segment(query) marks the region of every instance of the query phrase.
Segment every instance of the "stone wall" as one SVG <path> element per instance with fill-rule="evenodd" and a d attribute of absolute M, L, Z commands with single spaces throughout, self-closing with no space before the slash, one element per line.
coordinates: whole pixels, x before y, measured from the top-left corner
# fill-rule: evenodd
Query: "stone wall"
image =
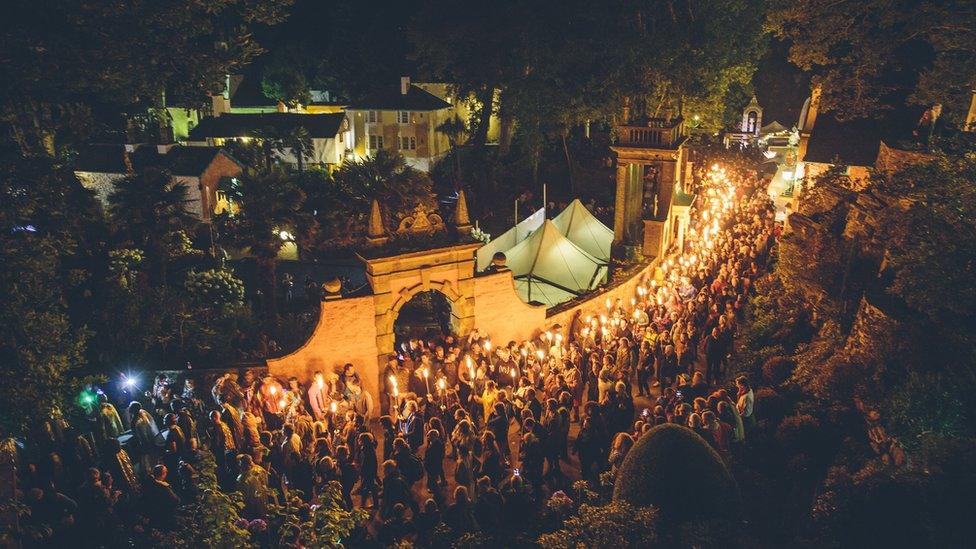
<path fill-rule="evenodd" d="M 542 329 L 546 322 L 546 308 L 541 305 L 530 305 L 523 302 L 515 290 L 512 272 L 507 271 L 483 275 L 474 279 L 474 312 L 476 327 L 487 334 L 497 346 L 504 345 L 513 340 L 519 341 L 532 337 Z"/>
<path fill-rule="evenodd" d="M 281 358 L 268 360 L 269 372 L 279 377 L 295 376 L 306 382 L 316 370 L 338 372 L 345 363 L 352 363 L 359 374 L 365 388 L 374 396 L 379 394 L 379 374 L 376 341 L 375 308 L 373 296 L 365 296 L 323 301 L 320 308 L 320 316 L 315 329 L 305 344 L 294 352 Z"/>
<path fill-rule="evenodd" d="M 591 315 L 598 315 L 607 313 L 606 300 L 610 298 L 612 302 L 619 298 L 629 305 L 629 299 L 636 297 L 637 286 L 649 284 L 652 277 L 657 276 L 657 268 L 661 261 L 657 258 L 648 262 L 636 272 L 624 280 L 601 291 L 596 291 L 586 299 L 578 302 L 572 302 L 568 308 L 564 309 L 557 307 L 545 320 L 545 329 L 561 333 L 567 338 L 576 320 Z"/>

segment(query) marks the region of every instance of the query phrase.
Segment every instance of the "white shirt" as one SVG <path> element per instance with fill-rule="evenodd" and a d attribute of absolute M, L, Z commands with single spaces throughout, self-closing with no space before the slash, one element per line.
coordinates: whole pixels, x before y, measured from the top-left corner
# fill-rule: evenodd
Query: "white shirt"
<path fill-rule="evenodd" d="M 753 390 L 751 389 L 745 394 L 740 396 L 737 403 L 737 408 L 742 416 L 744 418 L 751 417 L 753 413 L 755 399 Z"/>

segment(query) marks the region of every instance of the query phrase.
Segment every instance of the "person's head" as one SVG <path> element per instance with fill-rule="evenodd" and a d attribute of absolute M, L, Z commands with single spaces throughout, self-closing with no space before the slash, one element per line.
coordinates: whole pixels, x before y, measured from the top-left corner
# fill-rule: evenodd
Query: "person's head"
<path fill-rule="evenodd" d="M 440 439 L 440 432 L 436 429 L 431 429 L 427 431 L 426 436 L 429 442 L 430 441 L 439 441 Z"/>
<path fill-rule="evenodd" d="M 397 465 L 395 461 L 391 460 L 387 460 L 383 462 L 382 467 L 384 477 L 391 477 L 397 474 Z"/>
<path fill-rule="evenodd" d="M 362 449 L 371 448 L 375 446 L 375 440 L 372 434 L 368 432 L 364 432 L 359 434 L 357 438 L 357 443 Z"/>
<path fill-rule="evenodd" d="M 701 417 L 703 425 L 707 427 L 711 427 L 718 424 L 717 419 L 714 413 L 709 410 L 705 410 L 707 411 L 702 412 Z"/>
<path fill-rule="evenodd" d="M 392 430 L 393 426 L 393 420 L 391 416 L 387 415 L 384 415 L 379 418 L 379 422 L 381 426 L 384 430 Z"/>
<path fill-rule="evenodd" d="M 143 407 L 141 403 L 137 401 L 131 401 L 127 409 L 130 416 L 134 418 L 137 415 L 142 411 Z"/>
<path fill-rule="evenodd" d="M 696 413 L 693 413 L 688 416 L 688 421 L 687 426 L 691 428 L 698 428 L 702 427 L 702 420 L 700 415 Z"/>
<path fill-rule="evenodd" d="M 750 385 L 749 381 L 747 377 L 743 375 L 737 377 L 735 381 L 736 385 L 740 390 L 745 391 L 750 390 Z"/>
<path fill-rule="evenodd" d="M 294 425 L 290 423 L 285 423 L 282 428 L 282 431 L 286 438 L 290 437 L 294 434 L 295 430 Z"/>
<path fill-rule="evenodd" d="M 438 511 L 438 506 L 434 499 L 428 498 L 424 503 L 423 509 L 424 513 L 430 514 L 434 513 Z"/>
<path fill-rule="evenodd" d="M 463 486 L 456 486 L 454 493 L 454 500 L 456 504 L 467 504 L 469 501 L 469 497 L 467 487 Z"/>
<path fill-rule="evenodd" d="M 152 477 L 156 480 L 161 482 L 165 480 L 167 476 L 168 472 L 167 468 L 164 464 L 159 464 L 152 468 Z"/>
<path fill-rule="evenodd" d="M 698 385 L 704 383 L 704 376 L 702 372 L 697 370 L 693 373 L 692 378 L 692 384 Z"/>
<path fill-rule="evenodd" d="M 476 483 L 476 493 L 483 494 L 488 491 L 492 488 L 491 479 L 487 476 L 481 476 Z"/>
<path fill-rule="evenodd" d="M 409 447 L 406 440 L 402 437 L 398 437 L 394 439 L 393 444 L 394 451 L 408 451 Z"/>
<path fill-rule="evenodd" d="M 177 425 L 178 421 L 178 417 L 175 413 L 170 413 L 165 416 L 164 420 L 164 424 L 169 427 Z"/>

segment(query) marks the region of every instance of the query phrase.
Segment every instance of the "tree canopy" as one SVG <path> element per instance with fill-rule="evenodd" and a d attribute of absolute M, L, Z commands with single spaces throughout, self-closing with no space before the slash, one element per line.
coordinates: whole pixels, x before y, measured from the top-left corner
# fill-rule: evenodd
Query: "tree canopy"
<path fill-rule="evenodd" d="M 958 122 L 965 117 L 973 86 L 976 82 L 976 9 L 966 0 L 907 2 L 899 0 L 777 0 L 771 3 L 769 26 L 776 35 L 791 41 L 790 60 L 800 68 L 813 74 L 813 83 L 822 87 L 821 108 L 845 118 L 865 117 L 901 101 L 907 96 L 910 101 L 922 104 L 942 103 L 948 107 L 947 115 Z"/>

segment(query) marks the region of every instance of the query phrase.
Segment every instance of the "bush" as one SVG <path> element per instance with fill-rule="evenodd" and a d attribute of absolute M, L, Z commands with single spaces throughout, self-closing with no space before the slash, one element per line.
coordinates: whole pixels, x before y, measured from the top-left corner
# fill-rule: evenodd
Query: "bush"
<path fill-rule="evenodd" d="M 790 378 L 795 367 L 795 362 L 791 359 L 781 355 L 768 358 L 762 365 L 762 372 L 765 379 L 770 385 L 779 385 Z"/>
<path fill-rule="evenodd" d="M 626 502 L 639 507 L 653 506 L 659 508 L 663 519 L 676 523 L 736 517 L 740 508 L 738 487 L 720 457 L 705 440 L 688 428 L 673 424 L 664 424 L 654 428 L 639 440 L 626 457 L 617 478 L 614 489 L 613 500 Z"/>
<path fill-rule="evenodd" d="M 537 541 L 538 545 L 550 549 L 576 549 L 582 547 L 616 549 L 627 547 L 650 547 L 657 541 L 658 511 L 653 508 L 636 508 L 624 501 L 615 501 L 603 506 L 582 505 L 578 515 L 567 520 L 562 529 L 540 536 Z"/>
<path fill-rule="evenodd" d="M 244 283 L 230 271 L 221 269 L 212 269 L 199 272 L 195 271 L 188 273 L 185 285 L 188 293 L 194 301 L 202 305 L 219 309 L 232 309 L 242 305 L 244 296 Z"/>
<path fill-rule="evenodd" d="M 816 452 L 819 442 L 820 421 L 808 414 L 797 414 L 783 419 L 776 430 L 776 438 L 786 452 L 792 455 L 799 454 L 810 454 Z"/>
<path fill-rule="evenodd" d="M 786 398 L 781 395 L 775 390 L 769 387 L 762 387 L 755 391 L 755 412 L 759 418 L 769 419 L 772 424 L 776 425 L 790 412 L 790 405 Z"/>

